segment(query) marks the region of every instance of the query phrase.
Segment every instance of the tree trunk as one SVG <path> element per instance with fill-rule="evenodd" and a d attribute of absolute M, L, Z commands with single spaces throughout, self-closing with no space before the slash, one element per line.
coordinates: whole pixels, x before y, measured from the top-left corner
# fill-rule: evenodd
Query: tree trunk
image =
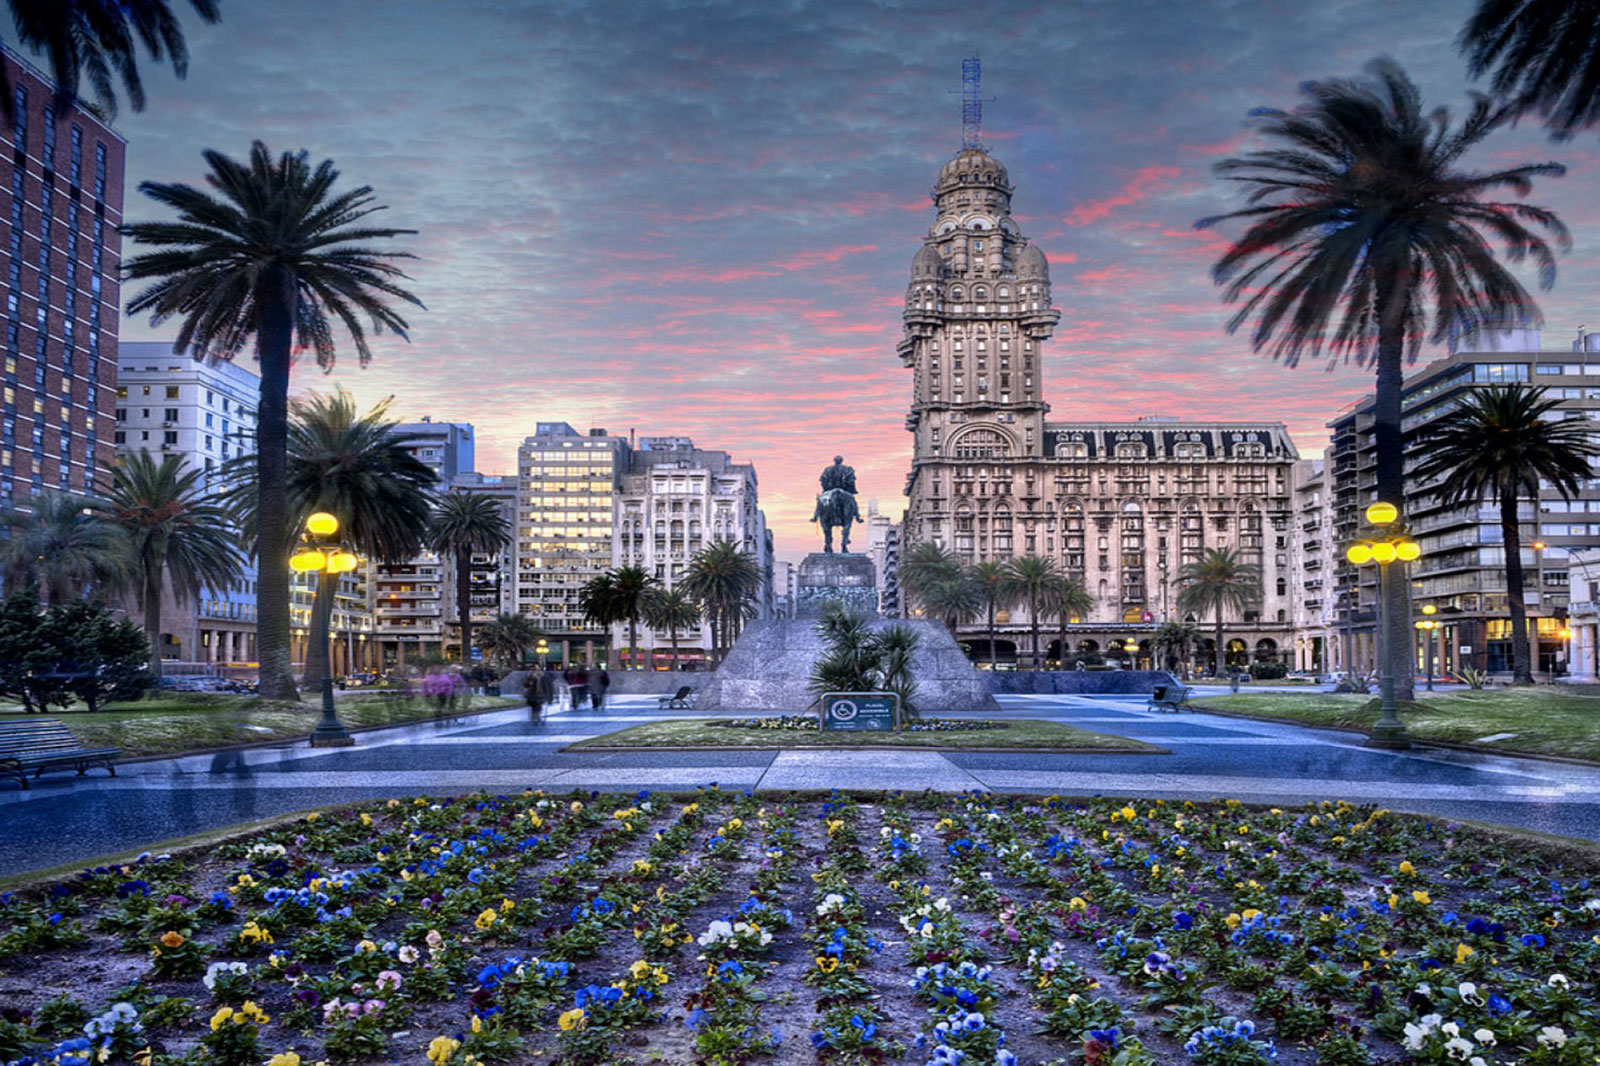
<path fill-rule="evenodd" d="M 1032 650 L 1034 667 L 1035 671 L 1043 671 L 1040 643 L 1040 624 L 1039 617 L 1041 606 L 1038 598 L 1030 601 L 1030 612 L 1032 636 Z"/>
<path fill-rule="evenodd" d="M 338 576 L 322 570 L 317 576 L 317 584 L 309 630 L 303 683 L 309 691 L 319 691 L 324 677 L 331 676 L 329 638 L 331 617 L 336 596 Z"/>
<path fill-rule="evenodd" d="M 997 657 L 995 646 L 996 633 L 995 628 L 995 602 L 992 595 L 988 598 L 987 609 L 987 619 L 988 655 L 992 668 L 997 664 Z"/>
<path fill-rule="evenodd" d="M 291 663 L 288 559 L 294 534 L 288 527 L 286 488 L 287 406 L 295 299 L 295 280 L 291 272 L 279 267 L 269 269 L 256 286 L 259 365 L 261 373 L 256 434 L 258 474 L 257 501 L 257 643 L 259 662 L 259 695 L 268 699 L 298 700 Z"/>
<path fill-rule="evenodd" d="M 1224 635 L 1223 602 L 1219 599 L 1215 605 L 1215 675 L 1219 680 L 1226 674 L 1226 653 L 1224 645 Z"/>
<path fill-rule="evenodd" d="M 672 672 L 677 672 L 679 668 L 679 644 L 677 631 L 675 624 L 669 627 L 669 639 L 671 646 L 671 668 Z"/>
<path fill-rule="evenodd" d="M 470 667 L 472 646 L 471 600 L 471 554 L 468 550 L 458 548 L 455 554 L 458 620 L 461 644 L 461 660 L 464 668 Z"/>
<path fill-rule="evenodd" d="M 1376 378 L 1375 419 L 1373 428 L 1377 500 L 1395 505 L 1403 522 L 1408 515 L 1404 468 L 1402 417 L 1402 397 L 1405 341 L 1404 312 L 1410 285 L 1407 275 L 1393 280 L 1389 289 L 1380 281 L 1375 301 L 1379 324 L 1378 364 Z M 1384 594 L 1379 641 L 1390 656 L 1396 700 L 1414 700 L 1414 663 L 1408 564 L 1398 561 L 1388 564 L 1391 576 Z"/>
<path fill-rule="evenodd" d="M 145 576 L 143 593 L 144 621 L 145 633 L 150 646 L 149 668 L 152 675 L 159 679 L 162 675 L 162 667 L 160 637 L 161 629 L 161 600 L 162 570 L 158 565 L 153 576 L 147 572 Z"/>
<path fill-rule="evenodd" d="M 1507 589 L 1512 635 L 1512 671 L 1514 684 L 1533 684 L 1531 649 L 1527 622 L 1523 572 L 1520 552 L 1521 548 L 1517 485 L 1513 481 L 1499 487 L 1501 520 L 1506 560 Z"/>

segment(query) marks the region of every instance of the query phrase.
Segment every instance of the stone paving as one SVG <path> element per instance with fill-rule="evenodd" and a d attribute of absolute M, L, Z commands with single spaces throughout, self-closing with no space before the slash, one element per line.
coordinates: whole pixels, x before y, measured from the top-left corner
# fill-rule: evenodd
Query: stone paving
<path fill-rule="evenodd" d="M 838 787 L 1093 794 L 1206 799 L 1219 796 L 1283 804 L 1335 798 L 1600 840 L 1600 768 L 1432 749 L 1395 753 L 1364 749 L 1352 734 L 1200 714 L 1158 714 L 1145 711 L 1143 698 L 1006 695 L 999 698 L 1007 715 L 1046 719 L 1152 742 L 1171 751 L 1163 755 L 870 751 L 665 751 L 563 753 L 566 744 L 644 721 L 691 715 L 656 713 L 654 696 L 615 697 L 605 712 L 559 712 L 534 727 L 523 708 L 361 734 L 356 748 L 313 750 L 302 744 L 126 764 L 115 777 L 49 774 L 28 792 L 0 784 L 0 876 L 52 867 L 171 838 L 323 804 L 395 796 L 473 791 L 681 789 L 715 782 L 723 788 L 789 789 Z"/>

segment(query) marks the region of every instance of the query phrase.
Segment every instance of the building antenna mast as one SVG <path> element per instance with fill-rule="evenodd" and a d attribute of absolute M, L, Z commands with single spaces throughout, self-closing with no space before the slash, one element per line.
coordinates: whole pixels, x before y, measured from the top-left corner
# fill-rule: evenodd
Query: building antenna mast
<path fill-rule="evenodd" d="M 981 94 L 981 69 L 979 57 L 973 56 L 962 61 L 962 110 L 963 150 L 982 150 L 981 131 L 983 98 Z"/>

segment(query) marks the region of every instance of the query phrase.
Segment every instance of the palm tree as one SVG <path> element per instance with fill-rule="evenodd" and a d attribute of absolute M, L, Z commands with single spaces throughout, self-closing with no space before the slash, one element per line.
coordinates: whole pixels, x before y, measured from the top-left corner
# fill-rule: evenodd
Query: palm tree
<path fill-rule="evenodd" d="M 137 68 L 138 43 L 142 43 L 153 61 L 169 58 L 179 79 L 186 75 L 188 55 L 183 33 L 166 0 L 54 0 L 42 3 L 10 0 L 19 43 L 34 53 L 47 52 L 56 89 L 55 107 L 59 114 L 78 101 L 79 80 L 87 75 L 97 102 L 89 109 L 105 119 L 115 118 L 117 101 L 111 73 L 119 74 L 134 111 L 143 111 L 145 99 Z M 7 121 L 14 118 L 14 103 L 8 75 L 0 65 L 0 106 Z M 189 0 L 203 21 L 214 24 L 220 18 L 217 0 Z"/>
<path fill-rule="evenodd" d="M 1224 613 L 1225 609 L 1244 610 L 1259 601 L 1261 594 L 1261 570 L 1254 564 L 1246 562 L 1238 549 L 1225 547 L 1206 550 L 1202 558 L 1184 564 L 1179 573 L 1179 592 L 1177 602 L 1180 610 L 1198 615 L 1211 611 L 1215 620 L 1215 671 L 1218 678 L 1226 674 L 1226 653 L 1224 643 Z"/>
<path fill-rule="evenodd" d="M 416 231 L 368 226 L 361 221 L 380 209 L 367 186 L 329 195 L 338 174 L 327 159 L 311 170 L 305 153 L 284 153 L 276 163 L 259 140 L 243 164 L 212 150 L 203 154 L 212 171 L 206 178 L 219 197 L 184 184 L 140 183 L 141 192 L 179 212 L 179 222 L 127 223 L 121 231 L 133 241 L 159 249 L 123 262 L 124 275 L 131 280 L 157 279 L 127 304 L 130 315 L 151 310 L 153 325 L 177 316 L 183 320 L 173 351 L 230 360 L 254 340 L 261 376 L 257 427 L 257 625 L 262 697 L 297 699 L 290 661 L 288 556 L 296 534 L 288 512 L 286 473 L 289 374 L 293 344 L 315 351 L 319 367 L 330 369 L 335 361 L 334 317 L 350 332 L 363 366 L 372 356 L 358 314 L 367 314 L 376 333 L 388 327 L 404 338 L 406 323 L 384 297 L 422 305 L 396 282 L 407 276 L 389 260 L 410 256 L 378 250 L 369 243 Z"/>
<path fill-rule="evenodd" d="M 535 645 L 540 636 L 540 631 L 529 616 L 518 613 L 502 613 L 479 629 L 479 641 L 486 654 L 513 668 L 520 667 L 525 660 L 528 650 Z"/>
<path fill-rule="evenodd" d="M 1007 563 L 1006 587 L 1010 596 L 1027 604 L 1031 622 L 1033 663 L 1035 670 L 1042 670 L 1044 665 L 1040 637 L 1040 623 L 1052 590 L 1063 575 L 1057 570 L 1054 560 L 1047 557 L 1029 555 L 1015 558 Z"/>
<path fill-rule="evenodd" d="M 1212 268 L 1228 302 L 1242 304 L 1227 326 L 1231 333 L 1254 318 L 1251 343 L 1294 366 L 1303 355 L 1350 356 L 1376 367 L 1374 442 L 1377 498 L 1404 508 L 1405 490 L 1401 412 L 1402 367 L 1426 338 L 1435 344 L 1462 330 L 1539 317 L 1536 305 L 1519 280 L 1492 255 L 1490 240 L 1500 240 L 1507 260 L 1536 262 L 1545 288 L 1553 284 L 1556 264 L 1546 233 L 1563 249 L 1571 244 L 1565 227 L 1549 209 L 1489 198 L 1503 188 L 1525 197 L 1537 176 L 1560 176 L 1566 168 L 1551 162 L 1481 172 L 1458 168 L 1463 155 L 1516 118 L 1516 108 L 1476 96 L 1464 123 L 1452 131 L 1446 111 L 1425 112 L 1418 90 L 1396 63 L 1382 59 L 1370 65 L 1372 80 L 1311 82 L 1301 86 L 1309 101 L 1292 113 L 1268 108 L 1253 113 L 1271 147 L 1220 161 L 1216 170 L 1248 191 L 1246 208 L 1197 222 L 1199 228 L 1237 219 L 1249 227 Z M 1410 646 L 1409 581 L 1393 581 L 1384 606 L 1386 650 Z M 1412 671 L 1394 671 L 1408 690 Z"/>
<path fill-rule="evenodd" d="M 315 395 L 292 404 L 293 419 L 288 428 L 284 515 L 290 529 L 299 530 L 312 512 L 330 512 L 340 521 L 339 539 L 364 559 L 388 566 L 406 561 L 423 549 L 429 531 L 437 474 L 413 455 L 388 414 L 388 400 L 359 415 L 352 396 L 341 389 L 330 395 Z M 229 463 L 225 473 L 232 485 L 229 496 L 248 538 L 254 537 L 258 547 L 264 535 L 259 520 L 258 456 L 248 455 Z M 328 671 L 327 627 L 336 593 L 337 577 L 323 572 L 318 583 L 305 674 L 307 684 L 319 683 Z"/>
<path fill-rule="evenodd" d="M 638 566 L 626 566 L 612 569 L 586 583 L 580 595 L 580 605 L 591 622 L 604 627 L 623 622 L 628 624 L 630 665 L 637 666 L 633 661 L 637 653 L 637 628 L 646 600 L 659 586 L 658 580 Z"/>
<path fill-rule="evenodd" d="M 1199 627 L 1194 622 L 1180 621 L 1168 621 L 1159 626 L 1152 639 L 1152 649 L 1162 653 L 1166 667 L 1170 673 L 1182 666 L 1187 675 L 1187 661 L 1193 648 L 1197 647 L 1201 639 Z"/>
<path fill-rule="evenodd" d="M 928 614 L 942 618 L 948 617 L 933 608 L 928 599 L 935 589 L 944 586 L 946 592 L 970 582 L 961 558 L 941 545 L 931 542 L 920 542 L 908 546 L 898 564 L 897 579 L 909 602 L 914 602 Z M 963 608 L 962 613 L 968 613 L 974 608 Z"/>
<path fill-rule="evenodd" d="M 691 559 L 680 587 L 685 594 L 698 602 L 712 629 L 713 651 L 719 662 L 731 646 L 743 621 L 753 615 L 756 596 L 760 593 L 763 576 L 753 557 L 742 551 L 732 539 L 718 538 L 703 548 Z"/>
<path fill-rule="evenodd" d="M 1563 400 L 1546 397 L 1546 389 L 1515 385 L 1485 387 L 1462 398 L 1450 413 L 1435 423 L 1426 440 L 1426 457 L 1414 472 L 1418 482 L 1438 481 L 1435 494 L 1444 505 L 1456 505 L 1492 497 L 1499 506 L 1507 575 L 1507 588 L 1512 627 L 1512 663 L 1514 683 L 1533 683 L 1521 554 L 1521 528 L 1517 514 L 1519 496 L 1539 497 L 1541 481 L 1547 481 L 1567 500 L 1577 495 L 1590 475 L 1589 459 L 1600 454 L 1600 447 L 1590 442 L 1587 423 L 1551 420 L 1551 413 L 1560 410 Z"/>
<path fill-rule="evenodd" d="M 1007 570 L 1005 564 L 994 561 L 983 561 L 971 566 L 968 571 L 970 581 L 978 589 L 986 610 L 988 655 L 992 665 L 997 659 L 995 650 L 996 634 L 996 609 L 1011 607 L 1013 600 L 1009 594 L 1010 588 L 1006 580 Z"/>
<path fill-rule="evenodd" d="M 127 546 L 120 528 L 106 516 L 106 501 L 90 497 L 49 493 L 30 497 L 26 505 L 0 510 L 0 527 L 9 533 L 0 543 L 0 573 L 8 590 L 24 587 L 40 590 L 46 603 L 65 603 L 87 593 L 101 595 L 124 580 L 127 573 Z"/>
<path fill-rule="evenodd" d="M 462 664 L 470 664 L 472 647 L 471 599 L 471 556 L 475 553 L 498 554 L 511 540 L 511 531 L 498 502 L 487 496 L 465 493 L 447 493 L 437 502 L 428 531 L 428 541 L 433 551 L 453 556 L 456 579 L 456 602 L 460 631 Z"/>
<path fill-rule="evenodd" d="M 1070 624 L 1073 619 L 1085 617 L 1093 608 L 1094 600 L 1081 581 L 1069 574 L 1059 574 L 1049 588 L 1047 598 L 1048 608 L 1058 616 L 1060 627 L 1060 667 L 1065 668 Z"/>
<path fill-rule="evenodd" d="M 679 589 L 656 589 L 645 599 L 642 610 L 644 620 L 654 631 L 667 630 L 671 646 L 671 670 L 677 671 L 679 664 L 679 631 L 697 626 L 700 621 L 700 611 L 694 600 Z"/>
<path fill-rule="evenodd" d="M 983 606 L 983 594 L 963 567 L 941 576 L 923 581 L 916 596 L 917 602 L 929 616 L 942 620 L 954 639 L 958 626 L 964 620 L 976 616 Z"/>
<path fill-rule="evenodd" d="M 202 469 L 188 468 L 181 456 L 165 456 L 158 462 L 147 450 L 124 455 L 115 469 L 107 516 L 124 531 L 135 585 L 142 600 L 144 627 L 151 650 L 151 673 L 161 676 L 161 611 L 163 586 L 169 586 L 178 605 L 197 600 L 203 589 L 224 590 L 236 579 L 243 563 L 228 511 L 198 490 Z"/>
<path fill-rule="evenodd" d="M 1552 135 L 1560 140 L 1600 121 L 1600 3 L 1595 0 L 1482 0 L 1461 34 L 1460 43 L 1474 78 L 1492 73 L 1491 88 L 1523 109 L 1538 111 Z"/>

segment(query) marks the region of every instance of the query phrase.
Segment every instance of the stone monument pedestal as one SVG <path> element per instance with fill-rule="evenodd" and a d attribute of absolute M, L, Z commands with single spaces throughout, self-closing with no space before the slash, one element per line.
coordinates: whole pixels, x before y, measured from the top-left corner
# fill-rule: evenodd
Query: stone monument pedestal
<path fill-rule="evenodd" d="M 821 615 L 827 603 L 833 601 L 875 617 L 878 612 L 875 566 L 870 558 L 861 554 L 816 552 L 809 554 L 799 566 L 796 579 L 795 614 L 796 618 L 815 618 Z"/>

